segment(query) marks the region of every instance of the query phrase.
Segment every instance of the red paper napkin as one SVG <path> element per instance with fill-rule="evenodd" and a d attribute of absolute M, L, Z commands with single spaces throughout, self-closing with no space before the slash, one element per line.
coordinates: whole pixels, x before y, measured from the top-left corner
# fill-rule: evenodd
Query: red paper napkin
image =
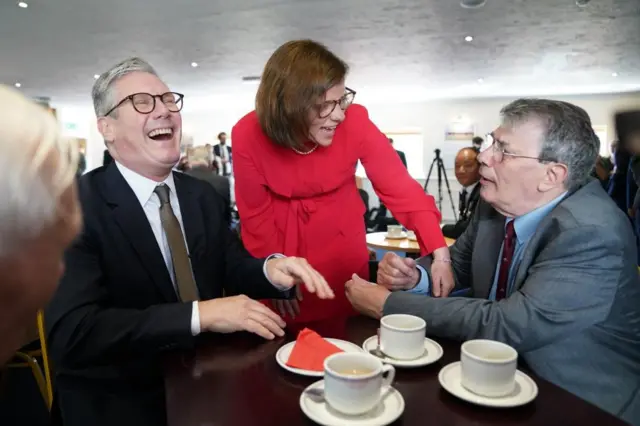
<path fill-rule="evenodd" d="M 305 328 L 298 335 L 297 339 L 286 365 L 295 368 L 316 371 L 323 371 L 324 367 L 323 364 L 326 357 L 344 351 L 326 340 L 312 330 Z"/>

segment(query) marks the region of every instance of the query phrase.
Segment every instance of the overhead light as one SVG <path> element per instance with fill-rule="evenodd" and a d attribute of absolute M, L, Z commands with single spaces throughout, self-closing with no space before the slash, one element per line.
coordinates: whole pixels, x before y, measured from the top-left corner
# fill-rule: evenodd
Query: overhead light
<path fill-rule="evenodd" d="M 27 8 L 28 6 L 29 5 L 25 2 L 18 2 L 18 6 L 22 8 Z"/>
<path fill-rule="evenodd" d="M 93 77 L 94 77 L 95 80 L 96 78 L 96 80 L 99 79 L 100 75 L 96 74 L 95 73 Z"/>
<path fill-rule="evenodd" d="M 465 39 L 466 42 L 471 42 L 475 39 L 471 36 L 466 36 Z"/>
<path fill-rule="evenodd" d="M 17 82 L 16 81 L 15 86 L 16 88 L 20 88 L 21 87 L 21 83 Z"/>
<path fill-rule="evenodd" d="M 484 79 L 482 78 L 478 78 L 477 81 L 479 84 L 483 84 L 484 83 Z"/>
<path fill-rule="evenodd" d="M 612 75 L 612 77 L 618 77 L 618 73 L 617 72 L 613 72 Z"/>
<path fill-rule="evenodd" d="M 198 67 L 198 63 L 194 62 L 193 63 L 192 61 L 191 66 L 195 68 L 196 67 Z"/>
<path fill-rule="evenodd" d="M 483 7 L 486 3 L 486 0 L 461 0 L 460 4 L 463 8 L 467 8 L 472 9 Z"/>

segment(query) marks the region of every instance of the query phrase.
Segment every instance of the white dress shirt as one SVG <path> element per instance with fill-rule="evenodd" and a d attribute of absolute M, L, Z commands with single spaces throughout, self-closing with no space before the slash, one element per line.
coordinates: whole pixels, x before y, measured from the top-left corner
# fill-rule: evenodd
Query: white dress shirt
<path fill-rule="evenodd" d="M 186 240 L 186 235 L 172 172 L 163 182 L 157 182 L 147 178 L 127 168 L 118 162 L 116 162 L 117 167 L 127 183 L 128 183 L 143 208 L 157 242 L 166 265 L 175 290 L 177 290 L 172 260 L 169 243 L 163 228 L 160 216 L 160 201 L 157 195 L 154 191 L 157 185 L 165 184 L 170 188 L 170 201 L 171 207 L 181 227 L 186 247 L 188 253 L 188 246 Z M 200 334 L 201 330 L 201 326 L 199 318 L 199 313 L 198 302 L 193 302 L 191 325 L 191 331 L 194 336 Z M 266 269 L 266 260 L 263 270 L 267 278 L 270 282 Z M 288 290 L 272 283 L 278 289 L 282 291 Z M 266 259 L 268 260 L 274 257 L 279 257 L 282 255 L 273 255 Z"/>

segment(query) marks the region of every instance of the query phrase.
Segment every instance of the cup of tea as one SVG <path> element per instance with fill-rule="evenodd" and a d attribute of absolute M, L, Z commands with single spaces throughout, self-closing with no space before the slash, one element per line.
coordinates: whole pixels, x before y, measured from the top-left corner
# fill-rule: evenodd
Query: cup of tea
<path fill-rule="evenodd" d="M 403 234 L 403 226 L 399 225 L 389 225 L 387 228 L 387 235 L 390 237 L 395 237 L 393 238 L 401 237 Z"/>
<path fill-rule="evenodd" d="M 518 355 L 516 350 L 508 345 L 497 341 L 480 339 L 467 341 L 461 345 L 461 385 L 472 393 L 487 397 L 500 397 L 510 394 L 514 389 Z"/>
<path fill-rule="evenodd" d="M 393 366 L 383 364 L 378 358 L 366 353 L 337 353 L 326 358 L 324 362 L 324 382 L 325 400 L 335 410 L 347 415 L 358 415 L 373 410 L 381 400 L 383 396 L 382 388 L 392 384 L 395 376 L 395 370 Z"/>
<path fill-rule="evenodd" d="M 425 351 L 425 345 L 426 323 L 423 319 L 416 316 L 404 314 L 393 314 L 382 317 L 380 324 L 380 345 L 381 349 L 387 356 L 401 360 L 408 360 L 415 359 L 423 355 Z"/>

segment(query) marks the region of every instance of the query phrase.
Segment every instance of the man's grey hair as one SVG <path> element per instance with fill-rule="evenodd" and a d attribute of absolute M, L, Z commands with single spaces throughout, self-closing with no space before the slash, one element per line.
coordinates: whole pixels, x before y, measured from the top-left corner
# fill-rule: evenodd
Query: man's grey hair
<path fill-rule="evenodd" d="M 592 126 L 590 118 L 585 110 L 577 106 L 567 102 L 544 99 L 518 99 L 504 107 L 500 112 L 503 126 L 512 127 L 534 120 L 540 123 L 543 127 L 543 139 L 540 146 L 539 159 L 557 162 L 567 165 L 568 175 L 564 186 L 569 190 L 573 190 L 588 182 L 599 152 L 600 142 Z"/>
<path fill-rule="evenodd" d="M 70 140 L 62 137 L 57 120 L 50 111 L 28 99 L 13 89 L 0 85 L 0 105 L 6 106 L 0 116 L 0 200 L 0 258 L 18 251 L 23 243 L 37 237 L 42 231 L 56 222 L 60 214 L 60 197 L 74 183 L 79 157 L 78 146 Z"/>
<path fill-rule="evenodd" d="M 138 57 L 134 57 L 125 60 L 117 64 L 102 74 L 96 81 L 92 90 L 92 96 L 95 112 L 97 117 L 104 117 L 111 108 L 113 108 L 120 99 L 116 99 L 114 87 L 115 83 L 121 78 L 129 74 L 136 72 L 142 72 L 151 74 L 158 76 L 155 70 L 149 63 Z M 117 109 L 111 114 L 117 118 Z"/>

